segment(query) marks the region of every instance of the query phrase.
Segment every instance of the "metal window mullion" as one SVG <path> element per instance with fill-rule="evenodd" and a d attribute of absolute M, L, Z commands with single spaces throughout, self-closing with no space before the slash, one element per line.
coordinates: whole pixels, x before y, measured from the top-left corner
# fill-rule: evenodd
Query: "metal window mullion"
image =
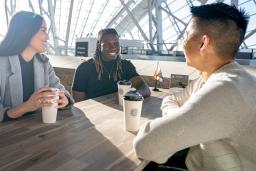
<path fill-rule="evenodd" d="M 142 36 L 144 39 L 144 40 L 149 41 L 149 40 L 147 36 L 140 26 L 138 22 L 132 13 L 126 5 L 123 0 L 119 0 L 125 8 L 126 11 L 136 26 L 140 32 Z"/>
<path fill-rule="evenodd" d="M 71 0 L 70 2 L 70 6 L 69 11 L 68 20 L 66 32 L 65 41 L 65 55 L 67 55 L 68 47 L 69 38 L 70 32 L 71 22 L 73 10 L 74 0 Z"/>
<path fill-rule="evenodd" d="M 110 0 L 107 0 L 105 4 L 102 6 L 102 10 L 101 11 L 97 17 L 97 19 L 93 26 L 92 25 L 90 34 L 91 36 L 92 34 L 100 19 L 109 1 Z"/>
<path fill-rule="evenodd" d="M 86 26 L 90 15 L 92 10 L 92 8 L 94 4 L 94 0 L 91 1 L 91 5 L 89 11 L 89 12 L 86 19 L 85 18 L 85 22 L 82 29 L 80 37 L 81 35 L 81 38 L 84 32 L 84 30 Z M 89 33 L 88 32 L 88 34 L 89 34 Z"/>
<path fill-rule="evenodd" d="M 72 45 L 74 38 L 77 26 L 80 14 L 82 5 L 83 4 L 83 0 L 80 0 L 78 3 L 79 10 L 78 11 L 76 22 L 74 27 L 75 27 L 72 35 L 71 44 L 69 45 Z"/>

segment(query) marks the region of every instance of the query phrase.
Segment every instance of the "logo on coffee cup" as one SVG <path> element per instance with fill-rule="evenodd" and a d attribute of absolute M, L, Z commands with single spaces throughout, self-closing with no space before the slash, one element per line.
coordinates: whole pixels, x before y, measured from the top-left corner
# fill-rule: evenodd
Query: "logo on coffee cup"
<path fill-rule="evenodd" d="M 138 112 L 138 110 L 136 109 L 132 109 L 131 112 L 131 116 L 135 116 L 133 117 L 137 116 Z"/>

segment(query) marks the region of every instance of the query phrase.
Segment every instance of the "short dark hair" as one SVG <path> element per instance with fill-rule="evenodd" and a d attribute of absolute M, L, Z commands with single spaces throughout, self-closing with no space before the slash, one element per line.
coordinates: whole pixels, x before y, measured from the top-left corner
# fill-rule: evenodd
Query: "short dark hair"
<path fill-rule="evenodd" d="M 43 18 L 39 15 L 32 12 L 24 11 L 20 11 L 15 14 L 12 18 L 9 25 L 7 33 L 0 45 L 0 56 L 8 56 L 17 55 L 23 52 L 25 49 L 29 44 L 32 38 L 39 30 L 42 24 Z"/>
<path fill-rule="evenodd" d="M 216 51 L 219 55 L 224 56 L 228 55 L 229 56 L 234 57 L 244 39 L 248 23 L 249 18 L 243 9 L 238 10 L 234 5 L 229 5 L 224 3 L 215 3 L 199 6 L 192 6 L 191 9 L 192 17 L 196 18 L 197 25 L 199 29 L 203 34 L 207 34 L 214 39 L 214 46 Z"/>

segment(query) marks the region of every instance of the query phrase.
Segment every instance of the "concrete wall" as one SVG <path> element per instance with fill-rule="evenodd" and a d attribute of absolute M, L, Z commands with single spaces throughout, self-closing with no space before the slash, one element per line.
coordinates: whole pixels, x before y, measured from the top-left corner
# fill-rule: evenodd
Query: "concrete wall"
<path fill-rule="evenodd" d="M 75 73 L 75 69 L 64 68 L 54 67 L 56 74 L 60 79 L 61 82 L 69 92 L 71 92 L 71 88 L 73 80 L 74 75 Z M 152 76 L 142 75 L 143 78 L 149 86 L 154 87 L 155 83 L 155 81 Z M 159 88 L 164 88 L 168 89 L 170 85 L 170 79 L 165 77 L 163 82 L 159 84 L 158 82 L 157 87 Z"/>

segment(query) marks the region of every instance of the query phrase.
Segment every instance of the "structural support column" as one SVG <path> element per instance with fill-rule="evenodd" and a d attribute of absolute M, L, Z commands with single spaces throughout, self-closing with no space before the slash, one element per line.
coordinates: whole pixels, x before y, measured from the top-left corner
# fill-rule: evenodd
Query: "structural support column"
<path fill-rule="evenodd" d="M 53 8 L 54 9 L 52 4 L 52 0 L 48 0 L 48 6 L 49 14 L 48 16 L 51 22 L 51 27 L 50 27 L 52 32 L 54 48 L 55 54 L 60 54 L 58 41 L 56 33 L 55 17 L 53 16 L 55 16 L 54 12 Z M 41 5 L 40 7 L 43 9 Z"/>
<path fill-rule="evenodd" d="M 8 0 L 5 0 L 5 9 L 6 21 L 7 25 L 9 25 L 9 21 L 11 17 L 14 13 L 16 9 L 16 0 L 9 0 L 9 2 L 8 4 Z"/>
<path fill-rule="evenodd" d="M 67 55 L 68 47 L 69 37 L 70 31 L 71 21 L 72 17 L 73 7 L 74 0 L 71 0 L 70 3 L 69 16 L 67 26 L 66 32 L 65 43 L 65 55 Z"/>
<path fill-rule="evenodd" d="M 149 25 L 149 42 L 148 42 L 152 50 L 155 52 L 155 49 L 153 43 L 154 42 L 153 35 L 152 30 L 153 32 L 153 24 L 152 17 L 153 19 L 152 10 L 152 0 L 148 0 L 148 11 Z"/>
<path fill-rule="evenodd" d="M 149 41 L 148 37 L 147 36 L 143 30 L 140 26 L 138 22 L 132 13 L 126 5 L 123 0 L 120 0 L 121 3 L 124 7 L 126 11 L 131 18 L 134 23 L 140 32 L 142 36 L 144 39 L 144 40 Z"/>
<path fill-rule="evenodd" d="M 161 53 L 163 50 L 163 45 L 164 41 L 163 43 L 162 24 L 162 14 L 161 5 L 164 1 L 165 3 L 165 0 L 155 0 L 155 9 L 156 15 L 155 13 L 156 17 L 156 22 L 157 26 L 156 24 L 157 36 L 157 49 L 158 53 Z"/>

